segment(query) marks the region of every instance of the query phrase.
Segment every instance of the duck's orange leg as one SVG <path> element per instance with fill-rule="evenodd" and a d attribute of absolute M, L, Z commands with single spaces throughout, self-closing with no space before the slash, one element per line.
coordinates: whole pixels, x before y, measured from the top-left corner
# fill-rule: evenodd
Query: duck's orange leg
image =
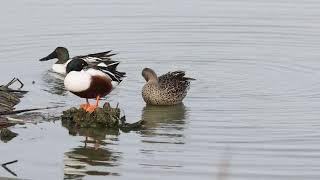
<path fill-rule="evenodd" d="M 90 106 L 90 104 L 88 100 L 88 98 L 86 98 L 86 104 L 81 104 L 80 107 L 81 108 L 85 110 Z"/>
<path fill-rule="evenodd" d="M 86 110 L 86 111 L 91 113 L 92 112 L 97 108 L 99 104 L 100 96 L 97 96 L 96 99 L 96 104 L 95 105 L 89 104 L 89 105 Z"/>

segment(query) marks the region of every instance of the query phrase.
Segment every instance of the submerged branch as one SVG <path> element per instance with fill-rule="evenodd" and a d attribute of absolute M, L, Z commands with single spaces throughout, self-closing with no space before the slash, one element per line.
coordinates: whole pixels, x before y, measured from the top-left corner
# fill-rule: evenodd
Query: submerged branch
<path fill-rule="evenodd" d="M 17 174 L 10 170 L 7 166 L 7 165 L 18 162 L 18 160 L 13 160 L 15 161 L 12 161 L 1 164 L 1 166 L 11 174 L 15 176 L 17 176 Z"/>
<path fill-rule="evenodd" d="M 52 109 L 62 107 L 64 106 L 54 106 L 52 107 L 38 108 L 22 109 L 23 110 L 8 111 L 0 112 L 0 115 L 9 115 L 21 113 L 25 112 L 34 111 L 41 110 Z"/>

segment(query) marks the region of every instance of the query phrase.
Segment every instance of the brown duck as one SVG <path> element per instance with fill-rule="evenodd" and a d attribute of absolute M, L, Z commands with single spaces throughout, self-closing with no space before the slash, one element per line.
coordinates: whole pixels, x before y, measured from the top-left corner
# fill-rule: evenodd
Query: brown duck
<path fill-rule="evenodd" d="M 159 77 L 156 74 L 152 69 L 148 68 L 143 68 L 142 75 L 147 82 L 143 87 L 142 92 L 142 96 L 144 100 L 147 104 L 154 105 L 172 105 L 181 103 L 187 94 L 190 84 L 190 80 L 196 80 L 192 78 L 185 77 L 185 71 L 179 71 L 169 72 Z"/>

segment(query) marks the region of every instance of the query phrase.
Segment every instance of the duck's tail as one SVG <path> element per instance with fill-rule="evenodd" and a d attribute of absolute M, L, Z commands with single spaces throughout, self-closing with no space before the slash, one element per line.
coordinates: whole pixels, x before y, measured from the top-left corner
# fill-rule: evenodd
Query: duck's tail
<path fill-rule="evenodd" d="M 116 70 L 116 69 L 120 62 L 116 61 L 110 62 L 109 60 L 108 63 L 103 63 L 106 65 L 104 66 L 97 66 L 99 70 L 100 70 L 106 74 L 109 75 L 113 82 L 114 81 L 115 81 L 119 83 L 122 81 L 126 74 L 125 72 L 120 72 Z"/>
<path fill-rule="evenodd" d="M 175 72 L 171 72 L 171 75 L 174 76 L 172 77 L 181 81 L 196 80 L 196 79 L 188 77 L 185 77 L 185 71 L 173 71 Z M 169 73 L 170 75 L 170 72 Z"/>
<path fill-rule="evenodd" d="M 162 89 L 167 89 L 167 91 L 176 94 L 180 94 L 186 92 L 189 88 L 190 82 L 191 80 L 195 80 L 194 78 L 186 77 L 185 76 L 185 72 L 183 71 L 176 71 L 172 72 L 169 72 L 159 77 L 158 80 L 159 84 Z"/>

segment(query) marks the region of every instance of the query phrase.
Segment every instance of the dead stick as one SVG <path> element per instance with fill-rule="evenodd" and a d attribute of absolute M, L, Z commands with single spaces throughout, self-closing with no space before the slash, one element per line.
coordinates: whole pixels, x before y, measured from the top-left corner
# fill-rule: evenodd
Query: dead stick
<path fill-rule="evenodd" d="M 26 93 L 30 91 L 20 90 L 6 89 L 8 90 L 0 90 L 1 91 L 13 92 Z"/>
<path fill-rule="evenodd" d="M 37 108 L 25 109 L 21 110 L 11 111 L 0 112 L 0 115 L 8 115 L 21 113 L 26 112 L 39 110 L 52 109 L 62 107 L 64 106 L 55 106 L 53 107 Z"/>
<path fill-rule="evenodd" d="M 21 82 L 23 81 L 20 81 L 20 79 L 15 77 L 6 85 L 4 86 L 7 87 L 7 88 L 17 81 L 20 83 L 20 88 L 18 89 L 20 89 L 25 85 Z"/>
<path fill-rule="evenodd" d="M 14 160 L 14 161 L 7 162 L 2 164 L 2 166 L 4 166 L 14 163 L 18 162 L 18 160 Z"/>
<path fill-rule="evenodd" d="M 7 167 L 6 166 L 10 164 L 18 162 L 18 160 L 13 160 L 15 161 L 6 162 L 8 163 L 3 163 L 1 166 L 10 173 L 15 176 L 17 176 L 17 174 L 12 171 Z"/>
<path fill-rule="evenodd" d="M 16 80 L 15 76 L 11 81 L 6 84 L 6 85 L 4 86 L 8 88 L 11 84 L 12 85 Z"/>

